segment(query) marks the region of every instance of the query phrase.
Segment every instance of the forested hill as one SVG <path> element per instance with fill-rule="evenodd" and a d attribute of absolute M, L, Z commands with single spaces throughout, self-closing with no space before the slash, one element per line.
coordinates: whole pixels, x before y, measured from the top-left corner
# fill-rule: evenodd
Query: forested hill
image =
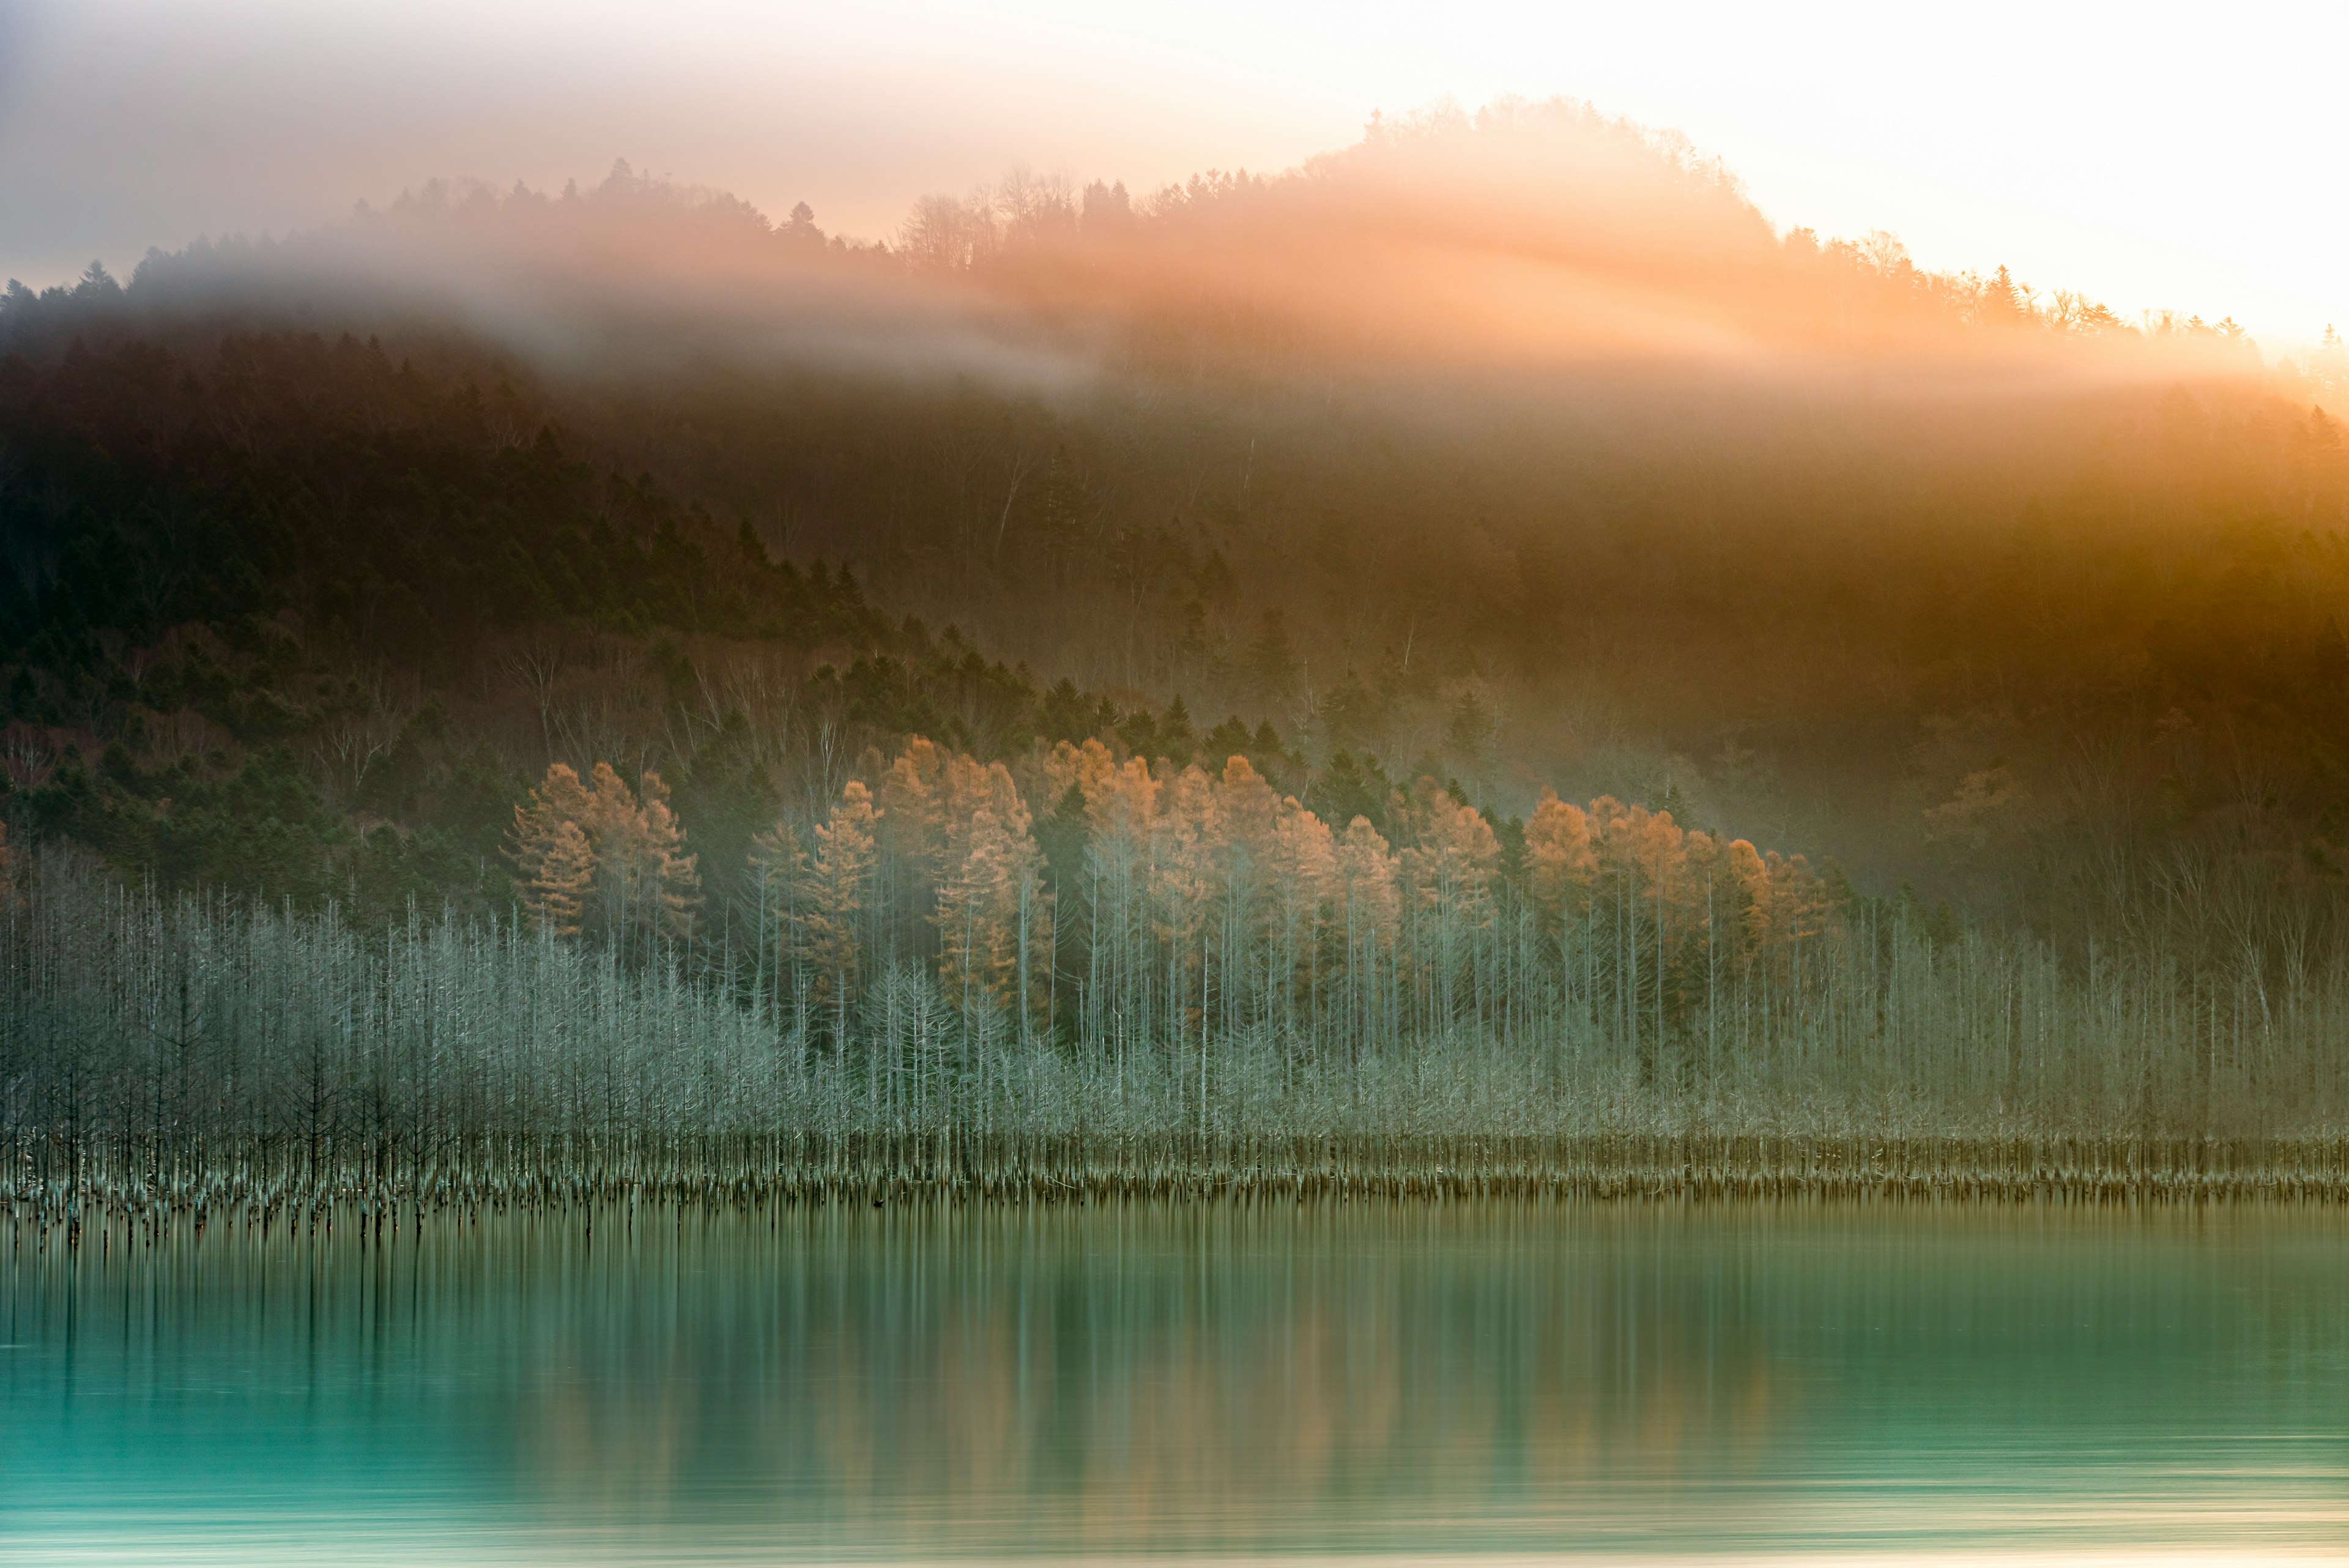
<path fill-rule="evenodd" d="M 51 365 L 0 364 L 0 402 L 15 447 L 6 504 L 18 569 L 5 586 L 5 634 L 42 664 L 70 663 L 78 641 L 101 628 L 143 642 L 181 623 L 293 612 L 310 634 L 364 654 L 443 671 L 474 662 L 481 641 L 527 622 L 575 617 L 623 635 L 667 629 L 869 646 L 882 630 L 850 581 L 771 563 L 746 526 L 727 531 L 651 481 L 595 472 L 549 428 L 516 429 L 502 386 L 486 396 L 473 375 L 391 359 L 377 343 L 305 335 L 222 333 L 202 365 L 147 341 L 74 346 Z"/>
<path fill-rule="evenodd" d="M 886 247 L 625 173 L 563 197 L 429 194 L 322 235 L 153 256 L 134 279 L 0 298 L 0 470 L 11 815 L 185 884 L 223 878 L 316 891 L 360 873 L 373 908 L 437 887 L 496 898 L 498 811 L 553 761 L 662 774 L 691 833 L 734 842 L 766 807 L 717 810 L 720 776 L 817 819 L 865 753 L 916 732 L 985 761 L 1092 736 L 1143 756 L 1244 755 L 1300 798 L 1382 803 L 1422 775 L 1449 781 L 1500 824 L 1531 813 L 1543 787 L 1666 808 L 1685 824 L 1837 858 L 1864 888 L 1920 892 L 2078 944 L 2153 925 L 2200 943 L 2212 887 L 2268 919 L 2330 929 L 2347 884 L 2349 462 L 2335 413 L 2349 371 L 2337 348 L 2268 369 L 2223 320 L 2128 323 L 1998 274 L 1925 275 L 1885 235 L 1846 245 L 1769 231 L 1724 174 L 1671 142 L 1560 109 L 1393 127 L 1287 176 L 1216 176 L 1146 197 L 1018 179 L 974 198 L 924 202 Z M 1502 351 L 1547 295 L 1483 289 L 1513 256 L 1547 281 L 1646 279 L 1748 334 L 1697 352 Z M 1440 296 L 1398 338 L 1348 334 Z M 1388 264 L 1404 254 L 1447 256 L 1417 287 Z M 1500 317 L 1446 337 L 1479 299 Z"/>
<path fill-rule="evenodd" d="M 14 862 L 0 890 L 0 1114 L 39 1182 L 198 1168 L 313 1190 L 421 1190 L 440 1151 L 486 1183 L 628 1144 L 628 1160 L 834 1183 L 985 1154 L 1008 1191 L 1312 1169 L 1357 1137 L 1444 1183 L 1464 1139 L 1651 1137 L 1716 1128 L 1712 1192 L 1751 1138 L 1826 1137 L 1857 1162 L 1975 1138 L 2033 1192 L 2047 1136 L 2097 1171 L 2199 1184 L 2215 1137 L 2337 1189 L 2349 978 L 2349 371 L 2336 338 L 2301 365 L 2267 364 L 2225 319 L 2136 323 L 2004 274 L 1924 275 L 1884 235 L 1847 244 L 1772 232 L 1717 165 L 1567 105 L 1392 127 L 1280 177 L 1213 176 L 1143 198 L 1030 180 L 920 205 L 891 245 L 865 246 L 622 171 L 591 192 L 432 195 L 278 244 L 199 245 L 67 288 L 0 294 L 0 806 Z"/>
<path fill-rule="evenodd" d="M 12 568 L 0 587 L 8 814 L 34 834 L 62 834 L 165 886 L 339 897 L 375 915 L 418 898 L 502 907 L 511 899 L 505 845 L 513 806 L 551 756 L 666 768 L 695 829 L 738 859 L 750 833 L 771 824 L 789 789 L 803 811 L 821 813 L 864 748 L 917 732 L 985 759 L 1019 755 L 1040 742 L 1107 736 L 1185 763 L 1200 742 L 1178 699 L 1162 717 L 991 659 L 956 631 L 881 613 L 848 570 L 776 560 L 748 522 L 720 523 L 650 479 L 599 470 L 552 427 L 518 436 L 469 366 L 395 361 L 376 344 L 282 333 L 222 333 L 202 367 L 144 339 L 73 346 L 48 364 L 0 361 L 0 524 Z M 1223 725 L 1206 739 L 1280 774 L 1288 762 L 1273 730 Z"/>

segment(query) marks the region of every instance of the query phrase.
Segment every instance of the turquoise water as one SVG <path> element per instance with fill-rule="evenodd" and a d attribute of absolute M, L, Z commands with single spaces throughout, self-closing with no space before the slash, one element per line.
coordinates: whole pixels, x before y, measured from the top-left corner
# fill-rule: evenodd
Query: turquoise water
<path fill-rule="evenodd" d="M 47 1252 L 0 1228 L 0 1562 L 576 1562 L 1336 1556 L 1852 1559 L 2137 1557 L 2151 1548 L 2249 1557 L 2349 1553 L 2349 1220 L 2336 1211 L 1356 1204 L 634 1214 L 429 1220 L 384 1243 L 235 1235 Z"/>

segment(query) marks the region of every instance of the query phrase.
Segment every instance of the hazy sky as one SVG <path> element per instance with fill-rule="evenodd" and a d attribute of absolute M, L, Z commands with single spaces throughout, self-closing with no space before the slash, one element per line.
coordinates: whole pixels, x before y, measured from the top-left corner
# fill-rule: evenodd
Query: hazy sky
<path fill-rule="evenodd" d="M 2349 4 L 1920 5 L 1547 0 L 1303 0 L 837 4 L 497 4 L 492 0 L 0 0 L 0 272 L 53 283 L 98 257 L 124 271 L 150 245 L 305 223 L 440 173 L 551 187 L 599 179 L 613 161 L 740 192 L 774 213 L 807 199 L 827 228 L 881 236 L 923 191 L 960 191 L 1017 162 L 1146 188 L 1206 166 L 1274 169 L 1355 139 L 1368 114 L 1507 94 L 1578 96 L 1647 123 L 1680 129 L 1741 173 L 1772 221 L 1839 234 L 1892 228 L 1928 266 L 2010 265 L 2031 285 L 2078 287 L 2127 312 L 2158 305 L 2240 318 L 2277 348 L 2349 320 L 2349 210 L 2341 172 L 2349 71 Z"/>

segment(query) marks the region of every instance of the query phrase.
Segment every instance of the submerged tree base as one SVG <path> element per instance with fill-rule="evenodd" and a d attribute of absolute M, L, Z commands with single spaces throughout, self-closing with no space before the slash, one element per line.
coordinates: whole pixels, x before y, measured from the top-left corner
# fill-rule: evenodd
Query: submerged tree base
<path fill-rule="evenodd" d="M 292 1155 L 243 1158 L 191 1176 L 120 1175 L 140 1150 L 20 1147 L 13 1168 L 80 1168 L 78 1177 L 19 1178 L 0 1187 L 15 1229 L 75 1242 L 88 1228 L 169 1228 L 212 1223 L 295 1231 L 353 1223 L 379 1231 L 454 1210 L 564 1210 L 639 1202 L 691 1208 L 931 1202 L 1025 1204 L 1119 1200 L 1192 1201 L 1421 1200 L 1528 1198 L 1588 1200 L 2055 1201 L 2100 1204 L 2226 1202 L 2349 1203 L 2349 1138 L 1846 1137 L 1691 1134 L 1547 1139 L 1506 1137 L 1141 1139 L 936 1136 L 782 1137 L 749 1145 L 589 1149 L 487 1150 L 447 1154 L 390 1175 L 310 1165 Z"/>

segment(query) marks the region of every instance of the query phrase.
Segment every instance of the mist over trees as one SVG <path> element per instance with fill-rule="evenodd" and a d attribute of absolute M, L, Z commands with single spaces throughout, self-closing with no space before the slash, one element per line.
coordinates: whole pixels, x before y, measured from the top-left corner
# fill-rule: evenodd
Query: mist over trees
<path fill-rule="evenodd" d="M 1361 143 L 1278 175 L 1213 172 L 1154 193 L 1017 171 L 981 192 L 926 198 L 882 244 L 627 171 L 557 194 L 437 185 L 318 234 L 153 254 L 130 279 L 0 296 L 0 808 L 20 844 L 73 841 L 161 891 L 256 893 L 372 929 L 442 909 L 750 1012 L 885 1096 L 865 1054 L 904 1033 L 979 1060 L 1140 1062 L 1187 1117 L 1224 1082 L 1295 1090 L 1294 1067 L 1489 1039 L 1516 1072 L 1554 1046 L 1684 1106 L 1715 1091 L 1724 1020 L 1779 1052 L 1832 1013 L 1847 1066 L 1892 1046 L 1890 977 L 1978 950 L 2066 1023 L 2068 1085 L 2109 1046 L 2130 984 L 2159 1012 L 2160 1065 L 2095 1092 L 2175 1127 L 2224 1060 L 2241 1106 L 2320 1080 L 2349 885 L 2349 464 L 2337 420 L 2349 368 L 2338 339 L 2271 365 L 2230 321 L 2115 313 L 2007 275 L 1923 273 L 1892 238 L 1775 234 L 1726 172 L 1678 140 L 1558 103 L 1374 123 Z"/>
<path fill-rule="evenodd" d="M 1782 375 L 1857 363 L 2044 369 L 2060 361 L 2109 374 L 2255 365 L 2240 327 L 2166 311 L 2129 322 L 2076 290 L 2035 288 L 2001 266 L 1960 274 L 1920 269 L 1891 234 L 1825 241 L 1807 229 L 1775 232 L 1730 171 L 1678 136 L 1606 118 L 1585 103 L 1502 99 L 1473 113 L 1449 108 L 1370 123 L 1361 141 L 1276 174 L 1208 171 L 1151 192 L 1016 167 L 991 186 L 919 199 L 894 234 L 873 244 L 825 234 L 803 202 L 777 221 L 727 193 L 638 175 L 621 161 L 599 184 L 552 193 L 437 179 L 335 226 L 255 244 L 234 240 L 148 255 L 129 290 L 150 316 L 227 307 L 271 316 L 326 307 L 347 318 L 461 326 L 559 364 L 619 355 L 677 363 L 680 330 L 699 351 L 756 366 L 793 358 L 838 368 L 987 376 L 1007 385 L 1048 389 L 1115 371 L 1267 375 L 1571 366 Z"/>

